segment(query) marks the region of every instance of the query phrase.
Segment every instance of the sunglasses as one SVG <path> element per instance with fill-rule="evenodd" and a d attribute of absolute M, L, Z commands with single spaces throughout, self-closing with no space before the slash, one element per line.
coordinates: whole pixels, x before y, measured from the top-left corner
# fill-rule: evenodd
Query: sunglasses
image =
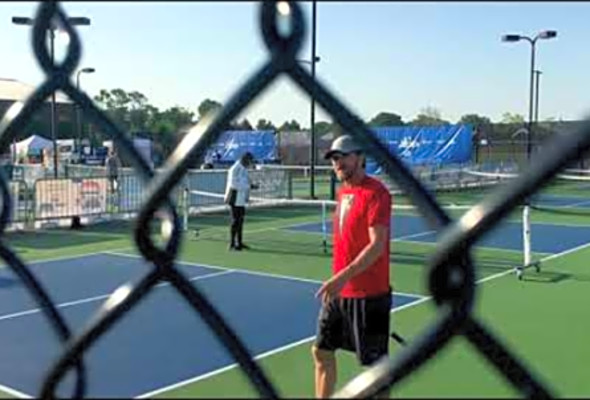
<path fill-rule="evenodd" d="M 333 154 L 330 158 L 330 160 L 338 162 L 336 161 L 338 161 L 353 154 L 358 155 L 362 154 L 359 152 L 350 152 L 352 153 L 347 153 L 345 154 L 341 153 L 337 153 Z"/>

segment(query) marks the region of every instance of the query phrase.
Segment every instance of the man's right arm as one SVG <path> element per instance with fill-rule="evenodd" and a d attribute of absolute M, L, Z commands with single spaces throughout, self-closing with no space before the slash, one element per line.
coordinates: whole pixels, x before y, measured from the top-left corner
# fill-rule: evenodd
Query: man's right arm
<path fill-rule="evenodd" d="M 238 168 L 235 165 L 228 169 L 227 184 L 227 190 L 232 189 L 238 189 L 240 188 Z"/>
<path fill-rule="evenodd" d="M 232 191 L 235 191 L 235 168 L 231 167 L 228 171 L 228 173 L 224 198 L 224 202 L 231 205 L 232 198 L 236 199 L 235 198 L 235 194 L 232 195 Z"/>

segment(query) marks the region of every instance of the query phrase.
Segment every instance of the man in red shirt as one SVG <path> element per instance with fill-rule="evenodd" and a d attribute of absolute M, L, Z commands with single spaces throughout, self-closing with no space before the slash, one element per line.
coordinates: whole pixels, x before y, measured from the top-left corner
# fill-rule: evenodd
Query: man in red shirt
<path fill-rule="evenodd" d="M 339 349 L 355 352 L 361 365 L 369 366 L 388 353 L 388 347 L 391 301 L 391 292 L 389 268 L 389 250 L 391 199 L 388 189 L 379 181 L 365 174 L 363 149 L 348 134 L 335 139 L 325 157 L 331 160 L 336 176 L 343 183 L 337 195 L 337 206 L 333 218 L 333 240 L 334 252 L 331 278 L 324 283 L 315 295 L 323 301 L 318 320 L 318 331 L 312 350 L 315 366 L 315 391 L 318 398 L 328 397 L 333 393 L 337 378 L 335 351 Z"/>

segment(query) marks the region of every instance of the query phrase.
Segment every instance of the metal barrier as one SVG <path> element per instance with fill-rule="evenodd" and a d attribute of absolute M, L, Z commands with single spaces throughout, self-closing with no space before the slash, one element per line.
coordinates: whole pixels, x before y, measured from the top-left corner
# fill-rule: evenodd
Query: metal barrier
<path fill-rule="evenodd" d="M 291 2 L 291 32 L 286 35 L 280 33 L 275 2 L 265 1 L 260 4 L 260 29 L 270 54 L 268 60 L 258 68 L 217 114 L 204 118 L 187 135 L 157 176 L 137 151 L 130 139 L 99 110 L 85 93 L 76 90 L 71 78 L 80 61 L 81 40 L 57 1 L 40 2 L 33 28 L 33 50 L 47 78 L 34 92 L 19 112 L 7 114 L 0 123 L 0 150 L 7 150 L 12 140 L 51 94 L 58 89 L 66 93 L 86 115 L 115 141 L 122 154 L 129 159 L 145 187 L 141 210 L 135 224 L 134 238 L 143 257 L 155 265 L 138 283 L 126 286 L 105 302 L 86 328 L 74 336 L 46 292 L 19 257 L 1 240 L 0 256 L 25 283 L 64 344 L 63 352 L 47 374 L 40 395 L 45 398 L 55 397 L 56 388 L 70 370 L 76 371 L 75 397 L 83 397 L 86 389 L 84 355 L 103 335 L 161 281 L 169 282 L 205 321 L 244 371 L 261 396 L 275 398 L 279 394 L 243 343 L 204 295 L 174 268 L 181 237 L 182 222 L 176 212 L 170 193 L 182 180 L 189 167 L 202 158 L 229 122 L 235 118 L 280 75 L 286 75 L 306 93 L 314 93 L 316 101 L 343 127 L 355 137 L 383 167 L 389 177 L 402 186 L 433 229 L 440 232 L 439 244 L 428 262 L 428 287 L 439 310 L 437 319 L 396 357 L 382 362 L 362 373 L 363 379 L 349 383 L 336 396 L 340 397 L 373 396 L 384 392 L 421 367 L 445 347 L 454 336 L 463 335 L 523 395 L 529 397 L 548 397 L 553 395 L 548 385 L 533 374 L 473 313 L 476 290 L 475 267 L 471 258 L 471 246 L 520 203 L 537 190 L 571 160 L 577 158 L 590 147 L 590 123 L 586 122 L 578 133 L 556 139 L 543 154 L 543 161 L 522 172 L 518 178 L 496 191 L 454 222 L 424 187 L 396 157 L 389 154 L 358 117 L 352 113 L 320 82 L 315 82 L 297 60 L 305 32 L 305 23 L 300 5 Z M 52 65 L 45 43 L 45 35 L 54 16 L 70 35 L 67 55 L 62 64 Z M 150 239 L 148 226 L 162 206 L 173 227 L 170 239 L 162 249 Z M 0 179 L 3 205 L 0 216 L 0 228 L 5 229 L 12 207 L 12 198 L 5 179 Z"/>

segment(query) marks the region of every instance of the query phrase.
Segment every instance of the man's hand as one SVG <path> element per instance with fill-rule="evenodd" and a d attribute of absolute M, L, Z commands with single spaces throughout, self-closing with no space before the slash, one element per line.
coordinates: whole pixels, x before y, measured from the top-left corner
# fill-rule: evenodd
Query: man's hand
<path fill-rule="evenodd" d="M 320 288 L 316 293 L 315 298 L 321 298 L 322 302 L 325 304 L 338 297 L 339 297 L 340 293 L 346 282 L 341 275 L 337 275 L 327 280 L 329 281 L 324 282 Z"/>

